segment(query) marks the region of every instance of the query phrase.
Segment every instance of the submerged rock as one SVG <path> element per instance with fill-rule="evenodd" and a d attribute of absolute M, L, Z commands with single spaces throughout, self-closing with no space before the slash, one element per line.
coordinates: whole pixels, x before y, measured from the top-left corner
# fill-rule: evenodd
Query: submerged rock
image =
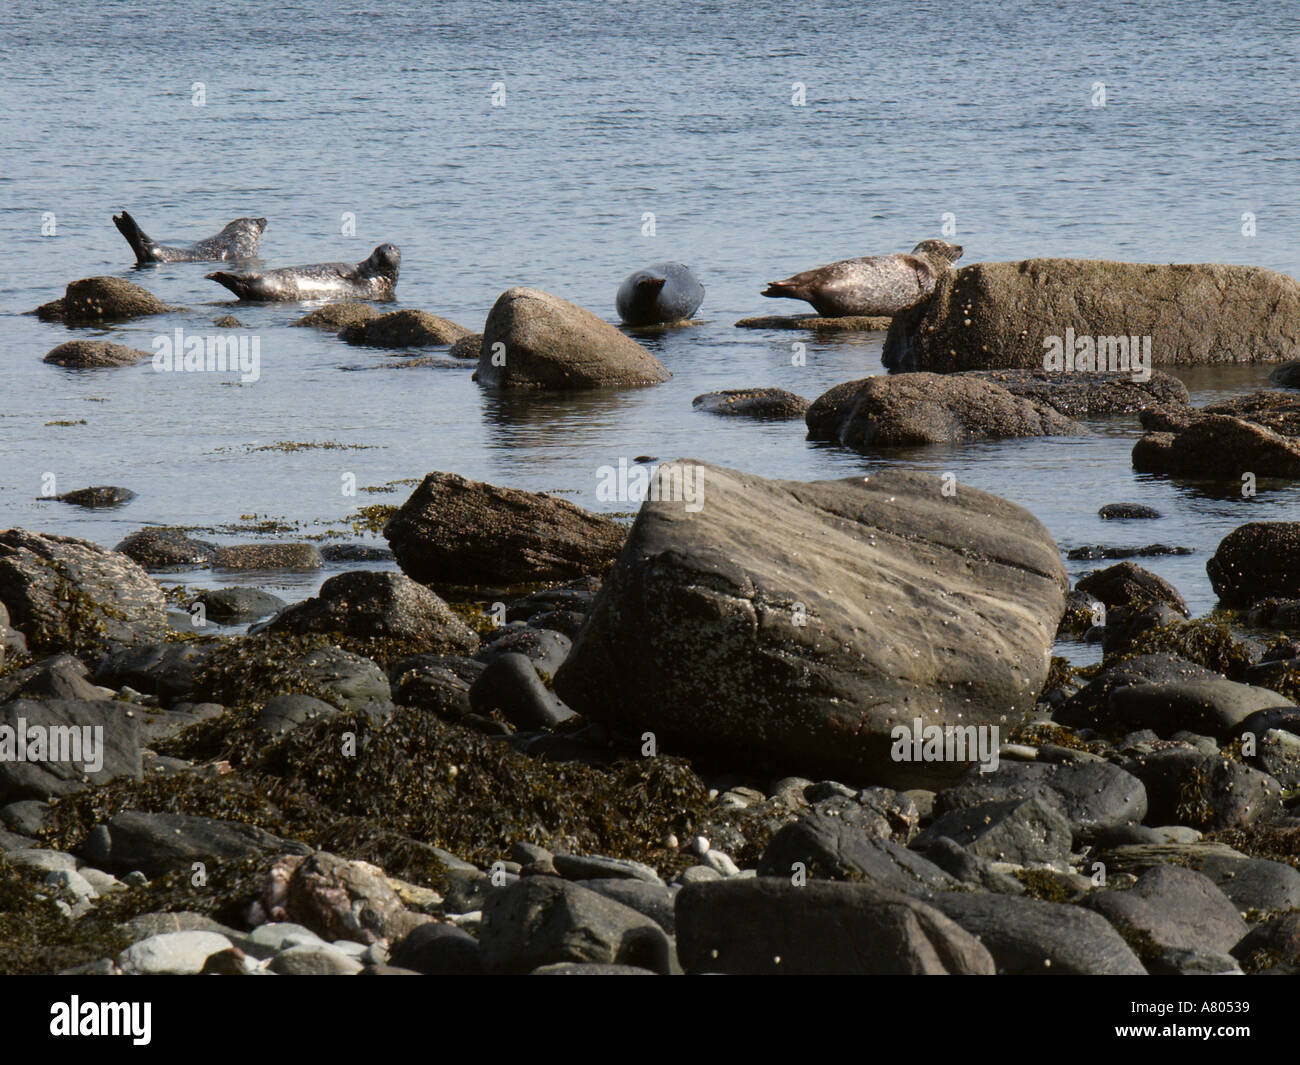
<path fill-rule="evenodd" d="M 57 320 L 69 323 L 78 323 L 126 319 L 157 314 L 182 309 L 167 305 L 142 287 L 116 277 L 92 277 L 71 282 L 67 285 L 64 297 L 38 308 L 35 313 L 44 320 Z"/>
<path fill-rule="evenodd" d="M 372 304 L 352 301 L 331 302 L 290 323 L 292 326 L 313 328 L 330 331 L 338 332 L 356 324 L 360 324 L 379 317 L 380 313 Z"/>
<path fill-rule="evenodd" d="M 103 341 L 76 340 L 63 343 L 50 350 L 42 359 L 46 363 L 72 369 L 90 369 L 131 365 L 153 358 L 149 352 Z"/>
<path fill-rule="evenodd" d="M 338 336 L 349 344 L 389 348 L 421 347 L 452 344 L 470 335 L 471 331 L 456 323 L 421 310 L 405 309 L 345 325 Z"/>
<path fill-rule="evenodd" d="M 803 417 L 810 403 L 804 398 L 784 390 L 775 388 L 728 389 L 697 396 L 692 402 L 692 409 L 721 415 L 747 417 L 764 420 L 790 420 Z"/>
<path fill-rule="evenodd" d="M 217 549 L 213 544 L 191 538 L 179 529 L 161 528 L 145 528 L 129 535 L 116 545 L 114 550 L 126 555 L 146 569 L 163 569 L 180 566 L 208 566 L 215 558 Z"/>
<path fill-rule="evenodd" d="M 54 500 L 92 509 L 112 508 L 123 505 L 136 497 L 136 493 L 130 489 L 114 486 L 94 486 L 55 496 Z"/>

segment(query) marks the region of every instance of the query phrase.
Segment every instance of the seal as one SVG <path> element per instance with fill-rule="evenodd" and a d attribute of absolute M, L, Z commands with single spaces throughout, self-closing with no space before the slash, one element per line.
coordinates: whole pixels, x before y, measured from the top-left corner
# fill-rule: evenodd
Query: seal
<path fill-rule="evenodd" d="M 783 281 L 772 282 L 762 294 L 767 297 L 799 299 L 810 303 L 823 317 L 867 316 L 893 316 L 914 307 L 932 294 L 939 277 L 951 269 L 963 252 L 962 247 L 939 240 L 926 240 L 917 244 L 910 254 L 867 257 L 840 261 L 795 275 Z"/>
<path fill-rule="evenodd" d="M 623 281 L 616 294 L 616 308 L 621 320 L 632 327 L 673 323 L 691 318 L 702 302 L 705 290 L 692 270 L 682 263 L 660 261 L 630 275 Z"/>
<path fill-rule="evenodd" d="M 377 246 L 368 258 L 357 264 L 330 263 L 281 268 L 258 273 L 235 273 L 219 271 L 205 275 L 233 292 L 242 301 L 285 302 L 340 298 L 344 297 L 375 300 L 393 300 L 400 264 L 400 252 L 396 246 L 387 243 Z"/>
<path fill-rule="evenodd" d="M 228 223 L 217 235 L 187 244 L 166 244 L 155 241 L 143 232 L 132 216 L 124 210 L 120 215 L 113 216 L 114 223 L 135 252 L 138 265 L 153 263 L 224 261 L 253 257 L 257 254 L 261 238 L 267 223 L 266 218 L 240 218 Z"/>

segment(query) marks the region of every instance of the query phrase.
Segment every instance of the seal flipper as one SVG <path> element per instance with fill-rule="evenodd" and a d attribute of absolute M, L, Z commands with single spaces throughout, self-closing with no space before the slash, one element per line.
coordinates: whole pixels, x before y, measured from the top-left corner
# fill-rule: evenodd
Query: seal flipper
<path fill-rule="evenodd" d="M 226 271 L 217 271 L 204 275 L 206 279 L 214 280 L 228 289 L 241 299 L 250 298 L 250 287 L 249 283 L 251 279 L 247 276 Z"/>
<path fill-rule="evenodd" d="M 797 283 L 796 279 L 792 278 L 785 281 L 770 282 L 767 289 L 760 294 L 771 298 L 786 298 L 809 301 L 810 293 L 806 285 Z"/>
<path fill-rule="evenodd" d="M 113 220 L 116 226 L 132 248 L 137 258 L 137 263 L 142 264 L 156 261 L 154 250 L 155 242 L 143 232 L 130 214 L 124 210 L 120 216 L 113 216 Z"/>

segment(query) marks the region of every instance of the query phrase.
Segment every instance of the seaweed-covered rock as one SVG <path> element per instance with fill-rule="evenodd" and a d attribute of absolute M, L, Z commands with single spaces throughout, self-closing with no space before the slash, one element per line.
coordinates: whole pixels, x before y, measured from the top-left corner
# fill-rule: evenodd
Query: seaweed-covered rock
<path fill-rule="evenodd" d="M 378 317 L 380 312 L 371 304 L 353 301 L 330 302 L 289 324 L 293 326 L 312 328 L 338 332 L 357 324 L 361 324 Z"/>
<path fill-rule="evenodd" d="M 964 765 L 894 760 L 892 737 L 897 726 L 996 723 L 1030 709 L 1047 673 L 1050 644 L 1063 609 L 1066 584 L 1057 546 L 1037 519 L 1007 501 L 969 488 L 947 497 L 938 478 L 906 470 L 884 470 L 863 478 L 808 483 L 772 480 L 687 460 L 659 466 L 660 490 L 642 505 L 632 532 L 555 681 L 557 694 L 578 713 L 649 730 L 691 749 L 719 754 L 732 766 L 820 773 L 847 781 L 907 787 L 954 776 Z M 684 503 L 672 487 L 689 479 L 700 489 L 701 508 Z"/>
<path fill-rule="evenodd" d="M 1123 767 L 1143 781 L 1147 791 L 1149 804 L 1148 822 L 1156 824 L 1180 824 L 1203 830 L 1232 829 L 1270 820 L 1280 812 L 1282 791 L 1280 784 L 1265 773 L 1219 755 L 1183 748 L 1177 748 L 1138 756 L 1128 760 Z"/>
<path fill-rule="evenodd" d="M 968 371 L 961 376 L 993 382 L 1016 396 L 1049 406 L 1068 418 L 1096 417 L 1140 412 L 1149 408 L 1186 405 L 1190 398 L 1187 387 L 1176 377 L 1156 370 L 1145 382 L 1107 373 L 1053 373 L 1042 370 L 1018 370 L 1002 369 Z"/>
<path fill-rule="evenodd" d="M 626 540 L 626 528 L 609 518 L 589 513 L 555 496 L 500 487 L 447 473 L 430 473 L 386 525 L 383 531 L 403 571 L 419 583 L 434 585 L 509 585 L 535 581 L 570 579 L 607 568 Z"/>
<path fill-rule="evenodd" d="M 17 527 L 0 532 L 0 601 L 7 607 L 11 626 L 22 632 L 33 652 L 69 650 L 73 652 L 159 640 L 167 631 L 165 602 L 161 589 L 137 564 L 125 556 L 80 539 L 32 533 Z"/>
<path fill-rule="evenodd" d="M 1248 606 L 1270 597 L 1300 598 L 1300 522 L 1254 522 L 1238 527 L 1221 542 L 1206 566 L 1214 591 L 1226 606 Z"/>
<path fill-rule="evenodd" d="M 277 542 L 242 544 L 217 547 L 212 564 L 218 568 L 232 570 L 311 570 L 323 567 L 323 560 L 315 544 L 305 543 Z"/>
<path fill-rule="evenodd" d="M 132 365 L 151 358 L 150 352 L 108 342 L 82 339 L 65 342 L 48 351 L 42 362 L 70 369 L 94 369 Z"/>
<path fill-rule="evenodd" d="M 1300 478 L 1300 440 L 1283 435 L 1269 428 L 1230 415 L 1218 414 L 1198 419 L 1179 432 L 1158 431 L 1149 433 L 1135 443 L 1132 455 L 1133 468 L 1140 472 L 1211 478 L 1239 479 L 1244 473 L 1265 478 Z"/>
<path fill-rule="evenodd" d="M 421 347 L 452 344 L 470 334 L 470 330 L 453 322 L 421 310 L 403 309 L 346 325 L 340 330 L 339 337 L 349 344 L 388 348 Z"/>
<path fill-rule="evenodd" d="M 567 390 L 647 385 L 665 381 L 672 375 L 653 354 L 612 325 L 576 305 L 546 293 L 530 288 L 511 288 L 498 298 L 485 323 L 477 374 L 478 383 L 494 387 L 523 387 Z"/>
<path fill-rule="evenodd" d="M 200 566 L 209 564 L 215 559 L 216 547 L 210 543 L 192 538 L 180 530 L 160 527 L 156 528 L 151 527 L 139 530 L 129 535 L 116 545 L 115 550 L 126 555 L 146 569 L 155 570 L 181 566 Z"/>
<path fill-rule="evenodd" d="M 810 403 L 803 397 L 778 388 L 749 388 L 725 390 L 698 395 L 692 402 L 692 409 L 726 416 L 745 417 L 761 420 L 789 420 L 803 418 Z"/>
<path fill-rule="evenodd" d="M 285 608 L 267 624 L 268 631 L 297 633 L 314 632 L 340 632 L 348 635 L 390 637 L 409 640 L 437 653 L 472 653 L 478 648 L 479 639 L 438 595 L 404 575 L 387 572 L 359 570 L 337 575 L 324 582 L 316 597 Z"/>
<path fill-rule="evenodd" d="M 167 305 L 142 287 L 117 277 L 93 277 L 70 282 L 66 287 L 64 298 L 52 304 L 45 304 L 35 312 L 46 320 L 61 320 L 71 324 L 124 319 L 153 315 L 179 309 Z"/>
<path fill-rule="evenodd" d="M 1000 368 L 1043 369 L 1046 339 L 1062 336 L 1067 325 L 1076 338 L 1123 339 L 1152 337 L 1152 360 L 1157 367 L 1294 359 L 1300 339 L 1300 283 L 1287 276 L 1257 267 L 1217 264 L 1165 265 L 1070 259 L 1032 259 L 1023 261 L 975 263 L 940 277 L 931 300 L 912 311 L 895 317 L 885 342 L 883 361 L 890 369 L 947 371 Z"/>
<path fill-rule="evenodd" d="M 1102 570 L 1092 572 L 1079 579 L 1075 585 L 1077 590 L 1094 596 L 1108 607 L 1145 606 L 1163 602 L 1185 617 L 1190 613 L 1184 598 L 1169 582 L 1131 562 L 1125 561 Z"/>
<path fill-rule="evenodd" d="M 122 873 L 139 870 L 152 877 L 197 861 L 277 853 L 306 853 L 309 848 L 302 844 L 285 841 L 254 825 L 185 814 L 153 813 L 125 810 L 92 830 L 79 855 L 88 863 L 111 872 Z"/>

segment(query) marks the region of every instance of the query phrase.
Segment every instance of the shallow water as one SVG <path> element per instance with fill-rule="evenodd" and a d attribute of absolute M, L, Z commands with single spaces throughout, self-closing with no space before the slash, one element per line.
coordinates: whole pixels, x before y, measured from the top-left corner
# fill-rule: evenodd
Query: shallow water
<path fill-rule="evenodd" d="M 966 262 L 1057 255 L 1137 260 L 1245 262 L 1299 274 L 1300 12 L 1274 3 L 1179 5 L 1162 13 L 1114 0 L 1054 11 L 1016 3 L 745 4 L 743 8 L 662 0 L 610 9 L 575 3 L 389 4 L 366 14 L 333 2 L 208 6 L 39 0 L 0 17 L 5 49 L 0 174 L 0 522 L 113 543 L 145 523 L 228 527 L 247 515 L 283 520 L 297 537 L 345 527 L 358 506 L 402 502 L 407 491 L 343 495 L 345 473 L 365 489 L 443 469 L 525 489 L 559 490 L 590 509 L 630 509 L 596 500 L 597 468 L 636 456 L 695 457 L 776 477 L 823 479 L 902 461 L 1011 498 L 1043 519 L 1065 549 L 1089 543 L 1187 545 L 1194 554 L 1142 562 L 1176 584 L 1199 614 L 1213 607 L 1204 559 L 1241 522 L 1300 516 L 1300 487 L 1226 499 L 1130 469 L 1136 418 L 1097 422 L 1088 438 L 1006 442 L 865 457 L 805 441 L 802 423 L 736 423 L 691 410 L 693 396 L 718 388 L 775 384 L 812 398 L 838 382 L 880 371 L 880 334 L 823 337 L 733 328 L 740 317 L 808 310 L 757 296 L 765 281 L 841 257 L 909 249 L 953 215 Z M 361 258 L 387 240 L 404 253 L 397 305 L 424 308 L 477 330 L 499 292 L 516 283 L 544 288 L 613 319 L 613 293 L 626 273 L 662 258 L 692 263 L 708 289 L 698 325 L 643 338 L 675 375 L 657 388 L 572 397 L 495 396 L 470 381 L 471 367 L 386 369 L 396 353 L 350 347 L 328 334 L 288 327 L 307 307 L 234 305 L 198 263 L 138 269 L 109 216 L 125 206 L 153 237 L 195 239 L 244 214 L 270 218 L 261 251 L 266 266 Z M 212 332 L 211 319 L 233 311 L 261 343 L 261 378 L 254 383 L 138 367 L 81 374 L 44 365 L 40 357 L 63 340 L 95 334 L 147 350 L 158 334 Z M 66 281 L 99 273 L 129 277 L 185 311 L 95 331 L 44 323 L 20 313 L 61 294 Z M 121 510 L 90 511 L 38 498 L 48 472 L 61 492 L 92 484 L 126 485 L 139 496 Z M 1263 385 L 1267 366 L 1185 373 L 1198 404 Z M 1103 523 L 1096 508 L 1120 500 L 1147 501 L 1166 515 L 1160 522 Z M 197 584 L 239 580 L 308 593 L 324 575 L 248 578 L 196 573 L 176 578 Z M 252 450 L 282 441 L 343 444 L 356 449 Z M 791 106 L 793 82 L 805 85 L 806 106 Z M 794 343 L 806 343 L 806 366 L 791 365 Z M 1106 83 L 1106 106 L 1091 106 L 1096 81 Z M 1242 235 L 1242 212 L 1256 215 L 1256 235 Z M 506 86 L 505 107 L 490 104 L 495 82 Z M 56 235 L 41 236 L 45 212 L 54 213 Z M 205 106 L 192 104 L 193 83 L 205 84 Z M 644 213 L 655 214 L 655 236 L 642 235 Z M 1069 563 L 1073 576 L 1100 564 Z"/>

